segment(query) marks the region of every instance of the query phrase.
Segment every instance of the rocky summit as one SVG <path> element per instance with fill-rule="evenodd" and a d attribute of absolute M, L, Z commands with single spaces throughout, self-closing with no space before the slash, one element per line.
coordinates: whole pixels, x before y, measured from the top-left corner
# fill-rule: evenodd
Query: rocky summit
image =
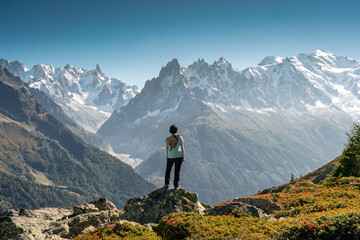
<path fill-rule="evenodd" d="M 134 221 L 141 223 L 157 223 L 164 216 L 177 212 L 194 212 L 201 213 L 205 210 L 207 205 L 199 202 L 198 194 L 185 191 L 185 189 L 172 189 L 168 190 L 161 188 L 152 192 L 147 195 L 140 197 L 133 198 L 126 202 L 124 210 L 125 212 L 122 217 L 124 219 Z"/>

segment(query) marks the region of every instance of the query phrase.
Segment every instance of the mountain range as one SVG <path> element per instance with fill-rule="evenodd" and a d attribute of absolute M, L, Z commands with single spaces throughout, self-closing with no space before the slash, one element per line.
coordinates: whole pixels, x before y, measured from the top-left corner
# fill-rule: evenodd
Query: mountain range
<path fill-rule="evenodd" d="M 36 65 L 29 71 L 22 63 L 15 61 L 0 60 L 0 64 L 34 88 L 39 89 L 61 106 L 63 110 L 72 120 L 86 129 L 93 132 L 97 130 L 97 136 L 106 141 L 116 153 L 125 154 L 145 160 L 135 168 L 138 173 L 158 186 L 162 185 L 165 162 L 164 140 L 168 134 L 168 127 L 172 124 L 177 124 L 185 141 L 186 159 L 182 169 L 180 184 L 194 192 L 198 192 L 202 201 L 212 203 L 237 196 L 253 194 L 256 190 L 287 182 L 292 174 L 298 175 L 306 173 L 320 166 L 339 155 L 345 141 L 345 131 L 359 118 L 360 98 L 359 88 L 360 72 L 360 62 L 346 57 L 336 56 L 329 52 L 318 50 L 314 52 L 286 58 L 270 56 L 263 59 L 259 64 L 240 71 L 223 58 L 210 64 L 200 59 L 186 68 L 181 66 L 177 59 L 173 59 L 160 70 L 159 76 L 147 81 L 142 91 L 107 76 L 97 66 L 95 70 L 88 70 L 68 65 L 62 68 L 55 68 L 51 65 Z"/>
<path fill-rule="evenodd" d="M 116 108 L 124 105 L 139 92 L 137 86 L 130 86 L 117 79 L 108 77 L 103 73 L 98 64 L 94 70 L 90 70 L 68 65 L 64 67 L 56 68 L 52 65 L 45 65 L 41 64 L 35 65 L 29 70 L 24 64 L 17 61 L 9 61 L 4 59 L 0 59 L 0 65 L 8 69 L 13 74 L 19 77 L 31 87 L 42 91 L 56 103 L 61 106 L 67 115 L 71 116 L 74 121 L 88 131 L 95 132 L 100 126 L 110 115 Z"/>
<path fill-rule="evenodd" d="M 267 57 L 257 65 L 239 71 L 223 58 L 210 65 L 201 59 L 184 69 L 175 58 L 162 68 L 158 77 L 148 80 L 142 90 L 126 105 L 115 110 L 111 116 L 98 130 L 98 134 L 110 143 L 115 152 L 125 152 L 146 160 L 135 169 L 138 173 L 159 186 L 163 181 L 163 172 L 165 158 L 164 143 L 170 124 L 177 124 L 185 140 L 186 160 L 183 166 L 181 182 L 187 189 L 198 192 L 203 201 L 211 203 L 236 196 L 253 194 L 255 189 L 261 189 L 288 181 L 292 173 L 299 175 L 310 171 L 339 155 L 345 141 L 345 132 L 351 125 L 353 121 L 358 119 L 360 63 L 347 57 L 338 57 L 328 52 L 318 50 L 312 53 L 289 58 Z"/>
<path fill-rule="evenodd" d="M 53 116 L 32 96 L 33 90 L 19 78 L 12 75 L 6 68 L 0 67 L 0 212 L 5 209 L 22 207 L 31 208 L 46 206 L 70 206 L 75 203 L 79 204 L 84 203 L 89 199 L 107 196 L 122 206 L 128 197 L 139 195 L 151 190 L 155 187 L 135 173 L 131 167 L 118 159 L 95 147 L 90 146 L 84 142 Z M 49 100 L 48 105 L 56 105 Z"/>

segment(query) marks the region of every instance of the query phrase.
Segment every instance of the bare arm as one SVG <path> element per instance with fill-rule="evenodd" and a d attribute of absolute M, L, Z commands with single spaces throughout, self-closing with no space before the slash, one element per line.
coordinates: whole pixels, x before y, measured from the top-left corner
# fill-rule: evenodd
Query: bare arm
<path fill-rule="evenodd" d="M 185 159 L 185 153 L 184 149 L 184 145 L 182 142 L 181 146 L 182 154 L 183 162 Z"/>
<path fill-rule="evenodd" d="M 168 160 L 168 149 L 169 147 L 166 143 L 166 157 Z"/>

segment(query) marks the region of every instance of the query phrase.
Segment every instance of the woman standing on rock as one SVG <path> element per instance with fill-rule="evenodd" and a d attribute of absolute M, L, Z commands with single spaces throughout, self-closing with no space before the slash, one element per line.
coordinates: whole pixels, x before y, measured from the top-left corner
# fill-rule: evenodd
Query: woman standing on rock
<path fill-rule="evenodd" d="M 177 126 L 175 125 L 171 125 L 169 131 L 172 135 L 166 138 L 166 151 L 167 163 L 165 175 L 165 184 L 164 188 L 167 189 L 169 188 L 170 180 L 170 175 L 173 164 L 175 163 L 174 189 L 175 188 L 176 190 L 179 186 L 180 172 L 182 162 L 185 160 L 184 155 L 184 144 L 183 138 L 179 135 L 177 134 L 178 130 Z"/>

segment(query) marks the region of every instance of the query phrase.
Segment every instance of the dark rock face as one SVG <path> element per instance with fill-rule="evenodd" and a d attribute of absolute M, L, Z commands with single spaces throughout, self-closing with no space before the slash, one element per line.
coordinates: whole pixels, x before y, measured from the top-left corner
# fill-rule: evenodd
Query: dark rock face
<path fill-rule="evenodd" d="M 125 212 L 122 216 L 123 219 L 134 221 L 144 224 L 145 223 L 157 223 L 162 217 L 167 215 L 171 213 L 184 211 L 189 212 L 195 212 L 202 213 L 205 209 L 199 201 L 197 193 L 186 192 L 185 189 L 176 189 L 166 190 L 161 188 L 161 189 L 156 190 L 147 195 L 130 199 L 126 204 L 124 210 Z"/>
<path fill-rule="evenodd" d="M 21 82 L 20 78 L 15 78 L 5 69 L 0 67 L 0 112 L 10 116 L 19 121 L 24 122 L 29 122 L 32 118 L 36 118 L 38 115 L 45 114 L 45 110 L 31 95 L 25 84 Z"/>
<path fill-rule="evenodd" d="M 239 202 L 231 202 L 231 203 L 218 206 L 215 207 L 210 209 L 205 210 L 205 215 L 210 215 L 214 216 L 219 215 L 224 215 L 231 214 L 238 217 L 244 214 L 249 214 L 255 217 L 263 218 L 267 217 L 263 210 L 254 206 L 245 203 Z"/>
<path fill-rule="evenodd" d="M 244 203 L 255 206 L 255 207 L 263 209 L 266 214 L 270 214 L 274 213 L 274 212 L 282 209 L 282 206 L 274 202 L 269 199 L 259 198 L 245 198 L 239 197 L 241 198 L 236 198 L 232 201 L 235 202 L 239 202 Z"/>
<path fill-rule="evenodd" d="M 74 213 L 70 210 L 61 208 L 44 208 L 32 210 L 20 209 L 11 209 L 5 212 L 0 215 L 0 240 L 11 239 L 9 238 L 24 239 L 32 239 L 36 240 L 51 239 L 60 239 L 67 238 L 94 230 L 99 227 L 110 224 L 116 220 L 122 213 L 122 211 L 117 209 L 114 204 L 106 199 L 101 199 L 80 206 L 74 207 Z"/>

